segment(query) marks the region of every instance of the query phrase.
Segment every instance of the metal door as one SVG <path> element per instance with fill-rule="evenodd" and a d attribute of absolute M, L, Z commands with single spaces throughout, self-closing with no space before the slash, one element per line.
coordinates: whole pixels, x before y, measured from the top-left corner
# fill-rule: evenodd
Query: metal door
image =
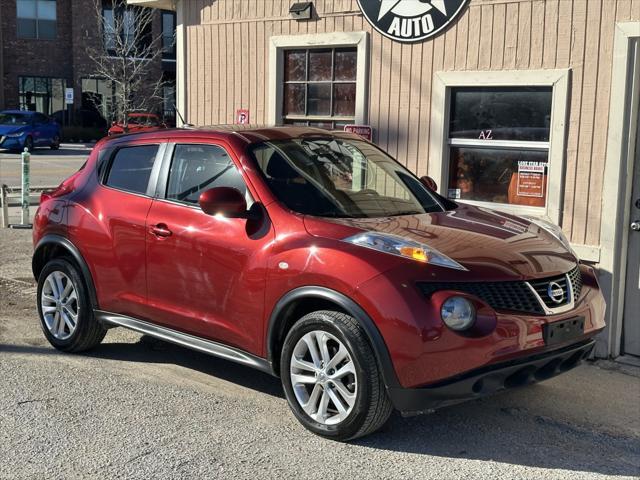
<path fill-rule="evenodd" d="M 623 328 L 623 353 L 640 356 L 640 159 L 640 120 L 637 124 L 635 156 L 630 214 L 630 226 L 628 242 L 627 269 L 625 289 L 624 319 Z"/>

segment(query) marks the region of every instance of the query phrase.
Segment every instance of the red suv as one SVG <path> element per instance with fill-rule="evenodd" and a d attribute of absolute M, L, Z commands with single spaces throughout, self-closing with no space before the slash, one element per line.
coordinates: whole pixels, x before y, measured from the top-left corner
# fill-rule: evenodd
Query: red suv
<path fill-rule="evenodd" d="M 84 167 L 43 198 L 34 223 L 33 273 L 38 281 L 37 303 L 44 334 L 55 348 L 73 353 L 98 346 L 109 328 L 121 326 L 280 376 L 291 410 L 306 428 L 323 436 L 345 440 L 371 433 L 386 421 L 394 407 L 405 413 L 420 413 L 555 376 L 576 366 L 593 349 L 595 334 L 602 330 L 605 303 L 592 268 L 579 262 L 560 230 L 550 224 L 449 201 L 432 191 L 433 182 L 422 181 L 374 145 L 354 135 L 307 128 L 285 127 L 256 129 L 166 130 L 104 139 L 97 144 Z"/>

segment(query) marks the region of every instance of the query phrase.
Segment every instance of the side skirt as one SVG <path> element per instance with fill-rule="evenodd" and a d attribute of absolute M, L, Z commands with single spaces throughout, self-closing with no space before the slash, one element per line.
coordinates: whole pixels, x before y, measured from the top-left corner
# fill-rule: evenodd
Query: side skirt
<path fill-rule="evenodd" d="M 201 338 L 130 317 L 94 309 L 94 314 L 97 320 L 108 326 L 121 326 L 149 336 L 228 360 L 255 368 L 269 374 L 274 374 L 270 364 L 267 360 L 239 349 Z"/>

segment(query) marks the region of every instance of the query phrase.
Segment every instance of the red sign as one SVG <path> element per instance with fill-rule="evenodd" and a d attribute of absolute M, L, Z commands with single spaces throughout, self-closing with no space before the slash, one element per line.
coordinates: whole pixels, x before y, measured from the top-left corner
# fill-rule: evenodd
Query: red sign
<path fill-rule="evenodd" d="M 236 124 L 245 125 L 249 124 L 249 110 L 247 109 L 237 109 L 236 114 Z"/>
<path fill-rule="evenodd" d="M 344 131 L 354 133 L 372 142 L 372 127 L 368 125 L 356 125 L 353 124 L 344 126 Z"/>

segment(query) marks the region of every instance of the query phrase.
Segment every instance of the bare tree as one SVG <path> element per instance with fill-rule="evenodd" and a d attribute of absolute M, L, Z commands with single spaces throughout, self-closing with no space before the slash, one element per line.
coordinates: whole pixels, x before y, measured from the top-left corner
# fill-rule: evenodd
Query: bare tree
<path fill-rule="evenodd" d="M 111 82 L 115 89 L 112 108 L 116 117 L 127 130 L 128 124 L 128 113 L 138 110 L 149 110 L 160 103 L 162 96 L 162 90 L 165 84 L 160 73 L 157 79 L 153 77 L 153 66 L 162 54 L 162 32 L 154 35 L 153 29 L 154 9 L 128 6 L 126 0 L 94 0 L 95 14 L 98 23 L 96 31 L 101 32 L 102 37 L 96 45 L 88 48 L 86 52 L 95 65 L 95 77 Z M 96 100 L 105 103 L 107 99 Z M 97 108 L 105 105 L 96 105 Z"/>

